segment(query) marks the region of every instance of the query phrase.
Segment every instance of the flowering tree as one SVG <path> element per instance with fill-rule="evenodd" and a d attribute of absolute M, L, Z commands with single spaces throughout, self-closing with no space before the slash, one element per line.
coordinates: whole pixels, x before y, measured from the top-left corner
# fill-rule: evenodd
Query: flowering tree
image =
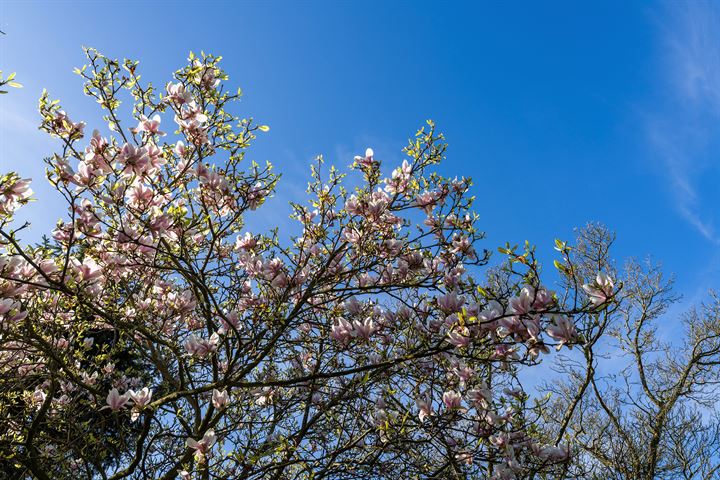
<path fill-rule="evenodd" d="M 301 235 L 282 239 L 278 231 L 246 232 L 243 218 L 273 194 L 278 178 L 270 166 L 244 160 L 250 141 L 268 128 L 236 115 L 232 105 L 241 95 L 227 90 L 219 56 L 192 56 L 161 94 L 140 79 L 137 61 L 118 62 L 87 49 L 89 64 L 76 72 L 84 79 L 84 92 L 100 103 L 108 129 L 90 133 L 45 92 L 40 100 L 41 129 L 59 140 L 59 152 L 46 160 L 48 181 L 67 202 L 67 216 L 40 245 L 28 245 L 20 239 L 24 226 L 13 223 L 14 212 L 31 199 L 30 181 L 11 173 L 0 178 L 0 399 L 0 467 L 12 475 L 42 478 L 335 478 L 527 478 L 564 471 L 572 452 L 561 434 L 553 439 L 536 428 L 544 405 L 524 391 L 518 373 L 536 367 L 544 355 L 585 341 L 575 326 L 593 321 L 612 304 L 617 288 L 603 271 L 574 271 L 574 282 L 557 294 L 542 285 L 533 247 L 501 247 L 506 260 L 491 270 L 471 208 L 470 180 L 445 178 L 432 169 L 443 159 L 446 143 L 430 121 L 405 147 L 406 160 L 387 174 L 371 148 L 353 160 L 361 185 L 351 190 L 344 186 L 345 174 L 316 160 L 306 200 L 292 203 L 292 218 L 301 225 Z"/>

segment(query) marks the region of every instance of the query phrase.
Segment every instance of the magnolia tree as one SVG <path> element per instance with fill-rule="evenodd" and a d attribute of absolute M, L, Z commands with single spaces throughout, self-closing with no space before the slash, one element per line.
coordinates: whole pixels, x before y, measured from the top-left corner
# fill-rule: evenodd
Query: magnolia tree
<path fill-rule="evenodd" d="M 578 326 L 589 325 L 614 306 L 618 288 L 600 265 L 596 270 L 573 269 L 562 256 L 555 265 L 574 279 L 556 293 L 543 286 L 533 247 L 503 247 L 503 262 L 490 269 L 465 178 L 446 178 L 434 171 L 446 152 L 443 137 L 429 121 L 408 144 L 402 164 L 385 167 L 370 148 L 351 163 L 356 189 L 343 186 L 347 175 L 316 160 L 306 199 L 291 203 L 292 218 L 299 223 L 301 235 L 283 238 L 274 230 L 247 232 L 243 219 L 273 194 L 278 178 L 269 165 L 259 165 L 244 158 L 253 138 L 268 128 L 236 115 L 232 107 L 241 94 L 227 90 L 219 56 L 192 56 L 160 93 L 140 80 L 137 61 L 117 62 L 88 49 L 89 64 L 76 72 L 84 79 L 84 91 L 103 108 L 105 124 L 90 132 L 45 93 L 40 100 L 41 129 L 59 140 L 58 152 L 46 160 L 48 181 L 67 203 L 67 216 L 41 244 L 28 245 L 12 215 L 31 199 L 30 181 L 12 172 L 0 178 L 0 454 L 0 469 L 18 478 L 241 478 L 245 479 L 456 478 L 510 479 L 563 474 L 574 454 L 564 435 L 549 435 L 537 426 L 546 405 L 523 389 L 519 374 L 532 375 L 544 357 L 586 341 Z M 564 256 L 572 247 L 556 242 Z"/>

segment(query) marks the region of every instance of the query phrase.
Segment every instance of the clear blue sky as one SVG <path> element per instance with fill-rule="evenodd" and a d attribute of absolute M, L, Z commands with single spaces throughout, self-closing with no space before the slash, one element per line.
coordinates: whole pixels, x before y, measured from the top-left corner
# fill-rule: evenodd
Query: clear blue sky
<path fill-rule="evenodd" d="M 40 200 L 54 199 L 43 185 L 42 157 L 52 152 L 55 144 L 37 131 L 36 101 L 43 87 L 61 100 L 73 119 L 96 118 L 94 102 L 82 96 L 80 79 L 70 71 L 83 63 L 82 45 L 95 47 L 109 56 L 139 59 L 144 76 L 162 86 L 191 50 L 221 54 L 232 83 L 244 89 L 243 111 L 273 128 L 256 143 L 250 157 L 260 161 L 271 160 L 284 175 L 277 203 L 304 189 L 309 159 L 320 153 L 340 167 L 370 144 L 384 162 L 397 163 L 406 140 L 425 119 L 434 118 L 451 143 L 443 174 L 473 176 L 483 228 L 488 232 L 487 247 L 528 239 L 551 254 L 553 238 L 571 239 L 573 227 L 600 220 L 618 232 L 617 257 L 652 255 L 678 276 L 678 287 L 688 301 L 698 301 L 711 286 L 720 287 L 720 121 L 720 9 L 711 3 L 651 2 L 476 2 L 475 6 L 437 2 L 223 2 L 201 7 L 191 2 L 18 2 L 5 0 L 0 7 L 0 69 L 16 72 L 26 88 L 0 99 L 0 168 L 33 177 Z M 60 208 L 39 201 L 27 210 L 38 236 L 62 214 Z"/>

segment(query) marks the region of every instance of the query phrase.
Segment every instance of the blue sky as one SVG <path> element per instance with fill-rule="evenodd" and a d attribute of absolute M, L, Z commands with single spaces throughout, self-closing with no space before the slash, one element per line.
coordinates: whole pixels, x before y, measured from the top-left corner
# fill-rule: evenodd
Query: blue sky
<path fill-rule="evenodd" d="M 406 139 L 428 118 L 433 118 L 451 143 L 443 174 L 473 176 L 482 228 L 488 233 L 487 247 L 528 239 L 551 256 L 553 238 L 572 239 L 572 228 L 599 220 L 618 232 L 617 258 L 651 255 L 677 276 L 678 288 L 688 302 L 699 301 L 720 279 L 720 157 L 720 8 L 710 3 L 652 2 L 538 2 L 455 4 L 436 2 L 221 2 L 202 7 L 186 2 L 4 2 L 0 7 L 0 69 L 17 72 L 25 88 L 0 99 L 0 168 L 34 178 L 39 201 L 27 209 L 36 237 L 49 229 L 63 212 L 44 184 L 42 158 L 53 152 L 56 144 L 37 130 L 36 100 L 44 86 L 61 102 L 74 120 L 97 118 L 95 104 L 81 93 L 81 81 L 71 70 L 83 63 L 82 45 L 95 47 L 109 56 L 139 59 L 144 77 L 162 86 L 191 50 L 222 54 L 233 85 L 244 88 L 243 113 L 270 125 L 272 130 L 257 141 L 249 157 L 259 161 L 271 160 L 284 175 L 275 204 L 280 205 L 305 189 L 309 162 L 317 153 L 339 166 L 347 166 L 354 155 L 373 145 L 378 158 L 395 166 Z M 286 218 L 283 208 L 264 209 L 262 219 L 280 225 Z"/>

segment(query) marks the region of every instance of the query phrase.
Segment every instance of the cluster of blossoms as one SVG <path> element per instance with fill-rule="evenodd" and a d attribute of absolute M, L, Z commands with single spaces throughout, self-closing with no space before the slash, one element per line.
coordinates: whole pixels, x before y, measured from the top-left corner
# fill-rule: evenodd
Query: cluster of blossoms
<path fill-rule="evenodd" d="M 33 193 L 30 187 L 30 179 L 21 179 L 15 174 L 11 173 L 0 178 L 0 215 L 12 215 L 20 206 L 28 201 Z"/>
<path fill-rule="evenodd" d="M 277 179 L 270 165 L 241 167 L 248 145 L 264 127 L 229 111 L 238 96 L 225 91 L 218 57 L 193 55 L 158 97 L 151 85 L 141 86 L 134 62 L 117 63 L 89 49 L 90 66 L 79 71 L 87 92 L 105 109 L 109 134 L 95 130 L 86 141 L 82 123 L 75 123 L 45 94 L 41 99 L 42 129 L 61 140 L 61 152 L 48 159 L 48 180 L 68 202 L 68 214 L 42 245 L 22 246 L 13 227 L 13 212 L 30 197 L 29 182 L 11 173 L 0 182 L 0 319 L 0 394 L 10 414 L 3 417 L 2 452 L 14 461 L 0 466 L 48 479 L 70 470 L 116 478 L 193 478 L 196 473 L 222 478 L 380 478 L 449 477 L 460 472 L 505 480 L 548 471 L 568 461 L 569 447 L 551 442 L 530 428 L 535 412 L 517 377 L 521 368 L 535 366 L 543 355 L 583 341 L 574 319 L 597 313 L 612 301 L 614 284 L 604 272 L 585 288 L 585 300 L 569 306 L 539 281 L 539 268 L 528 249 L 523 255 L 510 250 L 502 275 L 481 284 L 476 274 L 488 263 L 489 252 L 477 249 L 483 234 L 477 230 L 468 178 L 445 178 L 431 171 L 444 157 L 445 141 L 430 121 L 405 148 L 407 159 L 386 174 L 371 148 L 351 165 L 364 179 L 352 192 L 343 187 L 344 174 L 325 168 L 321 157 L 313 167 L 309 204 L 290 204 L 301 233 L 285 242 L 275 232 L 245 232 L 244 219 L 273 193 Z M 136 99 L 131 122 L 124 124 L 117 93 L 127 89 Z M 172 114 L 178 130 L 164 133 L 160 125 Z"/>

